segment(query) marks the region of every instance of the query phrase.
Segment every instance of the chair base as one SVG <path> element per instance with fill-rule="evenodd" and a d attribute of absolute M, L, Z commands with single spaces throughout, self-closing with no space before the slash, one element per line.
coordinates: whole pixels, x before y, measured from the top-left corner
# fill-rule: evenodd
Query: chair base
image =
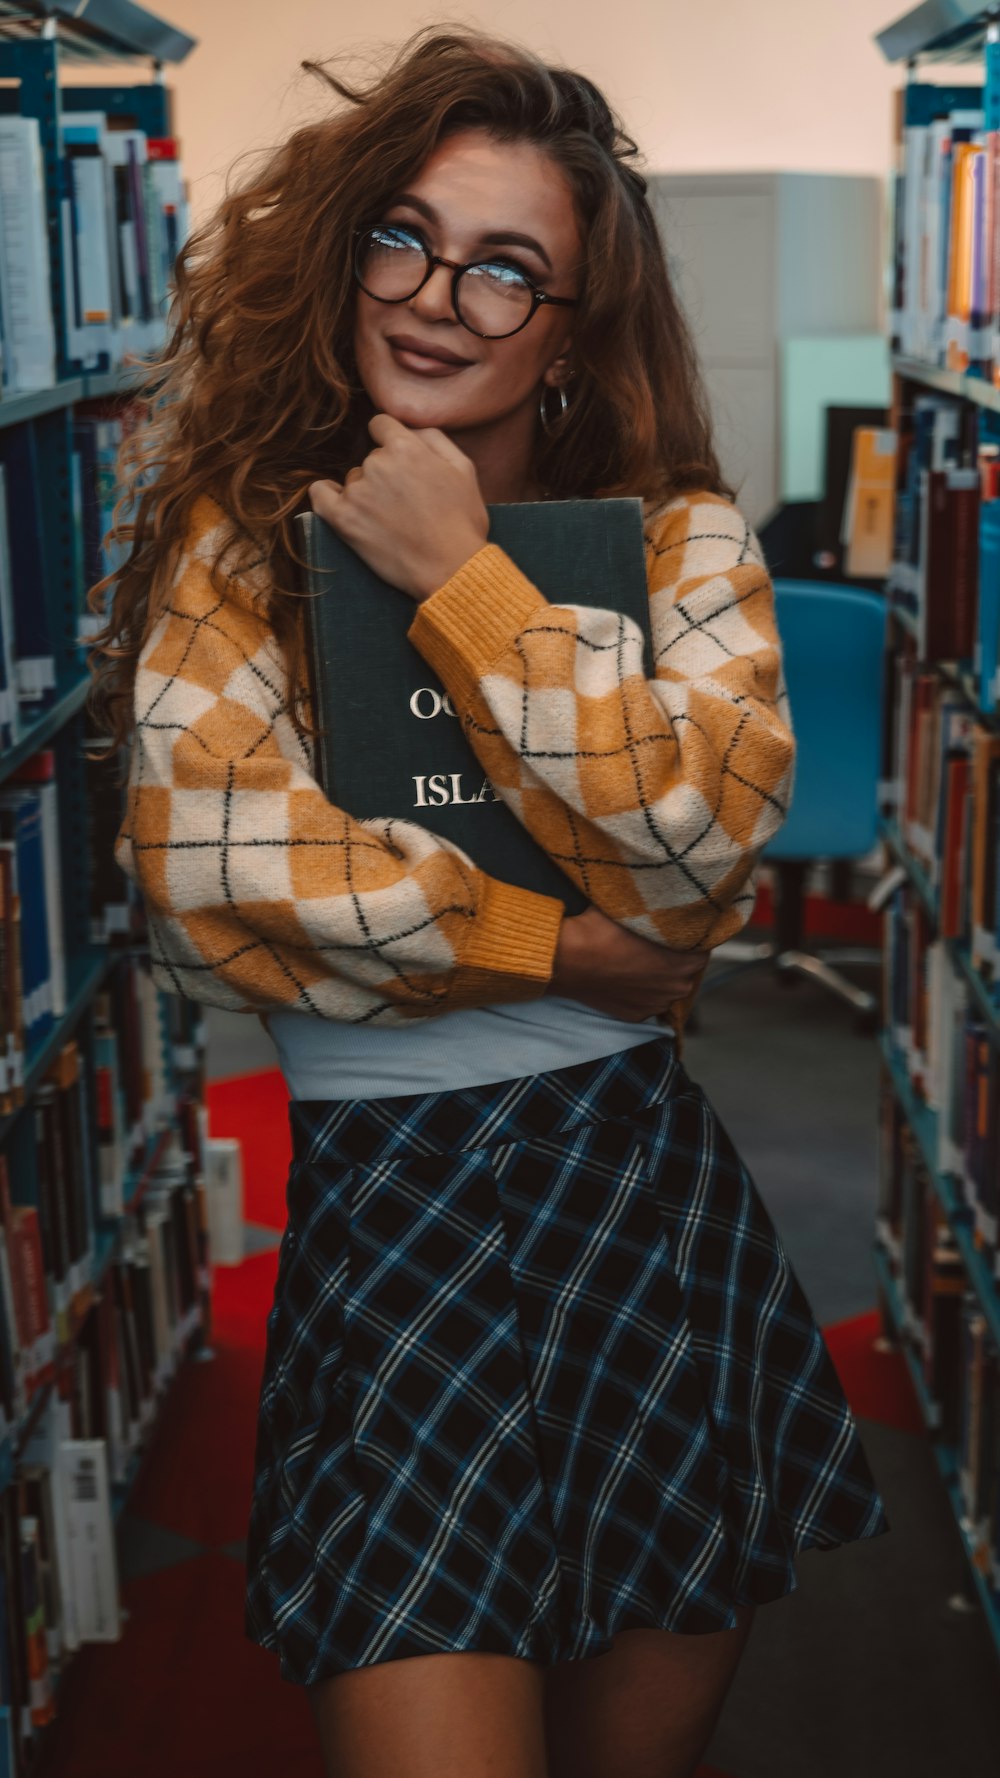
<path fill-rule="evenodd" d="M 712 951 L 709 969 L 703 977 L 700 994 L 762 963 L 770 963 L 786 985 L 791 986 L 797 976 L 815 980 L 851 1007 L 864 1030 L 876 1028 L 879 1014 L 878 998 L 853 984 L 833 965 L 837 962 L 882 967 L 882 951 L 872 947 L 821 948 L 811 952 L 790 947 L 782 948 L 774 939 L 757 943 L 738 939 L 725 942 Z M 731 962 L 732 966 L 716 971 L 714 965 L 717 959 Z"/>

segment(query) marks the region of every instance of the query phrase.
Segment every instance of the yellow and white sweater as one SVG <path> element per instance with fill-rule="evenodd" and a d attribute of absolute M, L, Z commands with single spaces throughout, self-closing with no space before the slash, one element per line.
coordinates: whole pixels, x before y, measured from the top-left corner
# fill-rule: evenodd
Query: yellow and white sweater
<path fill-rule="evenodd" d="M 267 586 L 259 570 L 237 577 L 213 566 L 227 523 L 218 505 L 198 499 L 168 602 L 142 649 L 135 684 L 135 725 L 126 810 L 114 854 L 145 897 L 154 980 L 168 991 L 225 1008 L 261 1013 L 282 1006 L 342 1021 L 400 1025 L 456 1008 L 537 998 L 551 977 L 563 904 L 488 877 L 458 848 L 407 819 L 356 819 L 326 800 L 314 778 L 314 750 L 292 728 L 287 673 L 266 613 Z M 770 579 L 755 535 L 736 507 L 720 495 L 681 495 L 645 515 L 655 675 L 645 679 L 639 627 L 610 610 L 551 605 L 497 546 L 486 545 L 414 612 L 409 638 L 445 684 L 486 773 L 520 820 L 581 886 L 591 902 L 624 926 L 675 948 L 706 951 L 742 929 L 754 906 L 759 852 L 786 816 L 793 788 L 795 751 Z M 662 1010 L 680 1033 L 692 998 Z"/>

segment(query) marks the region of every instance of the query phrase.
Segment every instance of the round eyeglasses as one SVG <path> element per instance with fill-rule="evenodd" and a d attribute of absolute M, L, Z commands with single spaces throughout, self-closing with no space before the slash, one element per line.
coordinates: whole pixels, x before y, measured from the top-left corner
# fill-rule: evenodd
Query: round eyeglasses
<path fill-rule="evenodd" d="M 408 227 L 388 223 L 356 231 L 354 271 L 358 284 L 370 296 L 383 303 L 402 303 L 414 297 L 440 265 L 452 271 L 452 302 L 457 319 L 469 331 L 484 339 L 508 338 L 525 327 L 541 304 L 576 307 L 576 299 L 554 296 L 538 289 L 518 267 L 502 259 L 458 264 L 431 253 L 420 236 Z"/>

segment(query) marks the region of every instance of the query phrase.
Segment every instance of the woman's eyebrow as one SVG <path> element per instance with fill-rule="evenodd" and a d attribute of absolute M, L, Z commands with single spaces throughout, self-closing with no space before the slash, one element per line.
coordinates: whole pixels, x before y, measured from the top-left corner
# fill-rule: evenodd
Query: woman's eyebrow
<path fill-rule="evenodd" d="M 553 268 L 549 255 L 536 239 L 525 234 L 505 229 L 482 234 L 479 238 L 482 244 L 495 246 L 508 244 L 524 246 L 535 252 L 550 273 Z M 412 194 L 402 193 L 395 198 L 394 203 L 408 206 L 416 211 L 432 224 L 438 224 L 440 220 L 437 212 L 424 200 Z"/>

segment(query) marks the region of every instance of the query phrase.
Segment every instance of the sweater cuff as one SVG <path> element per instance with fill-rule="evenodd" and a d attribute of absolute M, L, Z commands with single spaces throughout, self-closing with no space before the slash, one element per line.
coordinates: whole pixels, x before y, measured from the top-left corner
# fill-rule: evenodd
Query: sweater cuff
<path fill-rule="evenodd" d="M 539 998 L 552 977 L 559 931 L 567 909 L 560 899 L 513 886 L 481 872 L 480 900 L 446 1003 L 448 1009 L 464 1005 L 481 1006 L 492 1000 L 501 1002 Z"/>
<path fill-rule="evenodd" d="M 488 543 L 473 555 L 453 576 L 418 606 L 408 631 L 408 638 L 458 701 L 467 704 L 477 683 L 529 621 L 549 607 L 549 603 L 499 546 Z"/>

